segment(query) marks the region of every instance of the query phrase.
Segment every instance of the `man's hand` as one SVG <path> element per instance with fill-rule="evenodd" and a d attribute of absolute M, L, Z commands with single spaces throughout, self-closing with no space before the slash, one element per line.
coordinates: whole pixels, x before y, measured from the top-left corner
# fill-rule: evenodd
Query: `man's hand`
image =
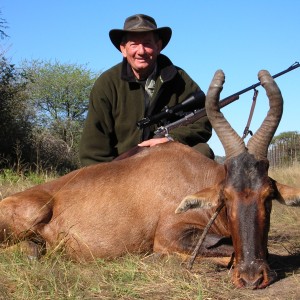
<path fill-rule="evenodd" d="M 138 146 L 143 147 L 151 147 L 161 143 L 165 143 L 171 140 L 167 139 L 169 138 L 164 137 L 162 138 L 155 138 L 144 141 L 139 144 L 138 145 Z"/>

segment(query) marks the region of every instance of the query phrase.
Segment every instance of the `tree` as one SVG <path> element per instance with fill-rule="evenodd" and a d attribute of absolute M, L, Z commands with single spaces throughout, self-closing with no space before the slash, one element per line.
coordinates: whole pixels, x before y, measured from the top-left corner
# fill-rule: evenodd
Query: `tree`
<path fill-rule="evenodd" d="M 296 131 L 290 131 L 286 132 L 283 132 L 276 136 L 274 136 L 271 142 L 271 145 L 274 145 L 282 143 L 287 143 L 295 140 L 295 138 L 300 137 L 300 134 Z"/>
<path fill-rule="evenodd" d="M 0 122 L 1 126 L 0 135 L 0 167 L 16 167 L 19 171 L 21 164 L 31 170 L 53 170 L 63 173 L 79 167 L 78 150 L 78 145 L 87 109 L 90 90 L 94 82 L 96 76 L 84 66 L 73 64 L 62 64 L 55 62 L 34 61 L 30 62 L 24 61 L 19 69 L 2 57 L 0 63 Z"/>
<path fill-rule="evenodd" d="M 0 59 L 0 120 L 1 127 L 0 134 L 0 145 L 1 167 L 9 165 L 10 166 L 15 165 L 15 163 L 21 156 L 27 160 L 30 160 L 31 150 L 30 146 L 31 132 L 32 127 L 31 122 L 33 116 L 28 106 L 26 88 L 28 82 L 26 74 L 15 68 L 14 64 L 10 64 L 6 58 L 2 56 Z"/>
<path fill-rule="evenodd" d="M 95 79 L 95 75 L 83 65 L 71 64 L 63 64 L 56 62 L 35 60 L 30 62 L 24 61 L 22 66 L 30 78 L 31 82 L 28 87 L 34 107 L 36 111 L 36 124 L 51 131 L 53 135 L 63 140 L 72 148 L 78 141 L 78 137 L 80 136 L 88 105 L 88 100 L 90 91 Z"/>

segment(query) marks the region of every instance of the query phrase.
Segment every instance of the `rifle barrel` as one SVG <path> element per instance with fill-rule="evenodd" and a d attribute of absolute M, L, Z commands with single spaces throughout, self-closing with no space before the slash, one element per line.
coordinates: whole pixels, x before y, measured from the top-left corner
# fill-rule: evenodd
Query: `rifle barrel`
<path fill-rule="evenodd" d="M 176 121 L 165 126 L 163 126 L 159 128 L 155 131 L 155 135 L 162 135 L 166 134 L 171 130 L 177 127 L 185 125 L 190 124 L 205 116 L 206 116 L 206 112 L 205 108 L 202 108 L 190 114 L 189 114 L 183 118 Z M 246 88 L 227 97 L 219 101 L 219 107 L 222 108 L 235 101 L 239 99 L 239 96 L 261 85 L 261 84 L 262 83 L 258 82 Z M 288 68 L 272 76 L 274 79 L 299 67 L 300 63 L 296 62 L 293 64 Z"/>
<path fill-rule="evenodd" d="M 231 97 L 239 96 L 261 85 L 260 81 L 259 83 L 258 81 L 257 83 L 250 86 L 236 93 L 232 94 L 232 95 L 227 97 L 222 100 L 220 100 L 220 107 L 224 107 L 225 106 L 221 106 L 221 103 L 228 101 L 228 99 L 233 98 Z M 299 62 L 295 62 L 295 63 L 285 70 L 282 71 L 272 76 L 274 79 L 297 68 L 300 66 Z M 232 101 L 228 103 L 228 104 L 232 102 Z M 237 97 L 236 101 L 238 99 Z M 227 105 L 226 103 L 225 105 Z"/>

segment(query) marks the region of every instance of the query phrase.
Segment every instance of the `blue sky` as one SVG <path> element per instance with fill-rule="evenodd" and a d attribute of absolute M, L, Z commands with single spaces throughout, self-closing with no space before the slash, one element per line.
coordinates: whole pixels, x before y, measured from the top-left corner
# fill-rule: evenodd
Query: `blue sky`
<path fill-rule="evenodd" d="M 7 21 L 9 28 L 5 31 L 11 38 L 1 41 L 1 50 L 6 50 L 6 57 L 11 58 L 13 63 L 17 64 L 24 59 L 57 60 L 62 63 L 73 63 L 86 65 L 95 72 L 103 71 L 121 61 L 121 55 L 110 42 L 108 35 L 109 29 L 122 28 L 126 17 L 138 13 L 149 14 L 155 18 L 159 27 L 170 26 L 174 32 L 169 44 L 163 51 L 175 64 L 185 69 L 206 93 L 214 71 L 222 68 L 226 75 L 226 82 L 220 98 L 224 98 L 257 82 L 257 74 L 259 70 L 266 69 L 273 75 L 287 68 L 295 62 L 300 60 L 300 0 L 262 0 L 242 1 L 200 0 L 172 1 L 168 0 L 136 1 L 132 4 L 128 1 L 74 0 L 1 0 L 0 4 L 1 16 Z M 300 95 L 300 68 L 276 79 L 285 101 L 283 118 L 275 134 L 287 131 L 299 131 Z M 241 135 L 247 122 L 253 96 L 252 91 L 241 96 L 239 100 L 222 109 L 222 111 L 237 132 Z M 255 132 L 267 113 L 268 104 L 264 91 L 260 86 L 257 103 L 250 129 Z M 224 155 L 223 148 L 214 133 L 209 143 L 217 155 Z"/>

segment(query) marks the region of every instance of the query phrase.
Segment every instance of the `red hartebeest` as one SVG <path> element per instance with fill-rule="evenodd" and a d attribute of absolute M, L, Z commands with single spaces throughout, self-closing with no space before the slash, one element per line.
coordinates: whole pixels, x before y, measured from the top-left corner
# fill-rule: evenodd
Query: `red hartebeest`
<path fill-rule="evenodd" d="M 155 146 L 129 158 L 79 169 L 51 182 L 34 187 L 6 198 L 0 202 L 0 238 L 3 242 L 42 239 L 48 248 L 64 245 L 65 252 L 71 259 L 86 260 L 98 257 L 107 258 L 117 257 L 128 252 L 191 253 L 195 246 L 195 239 L 204 229 L 214 210 L 214 206 L 224 203 L 225 207 L 218 216 L 205 239 L 201 249 L 201 256 L 229 256 L 234 252 L 235 263 L 233 277 L 234 284 L 239 287 L 263 288 L 274 280 L 273 274 L 269 268 L 266 260 L 268 234 L 270 221 L 271 201 L 275 199 L 288 205 L 300 205 L 300 190 L 277 183 L 268 176 L 267 149 L 281 118 L 283 104 L 281 94 L 275 82 L 267 71 L 260 71 L 259 78 L 266 91 L 270 102 L 269 113 L 258 131 L 250 140 L 246 148 L 243 141 L 233 130 L 219 111 L 218 102 L 224 79 L 223 71 L 217 71 L 208 90 L 206 107 L 208 116 L 224 147 L 226 154 L 226 163 L 222 165 L 203 156 L 191 148 L 176 142 Z M 232 238 L 233 248 L 227 241 Z"/>

